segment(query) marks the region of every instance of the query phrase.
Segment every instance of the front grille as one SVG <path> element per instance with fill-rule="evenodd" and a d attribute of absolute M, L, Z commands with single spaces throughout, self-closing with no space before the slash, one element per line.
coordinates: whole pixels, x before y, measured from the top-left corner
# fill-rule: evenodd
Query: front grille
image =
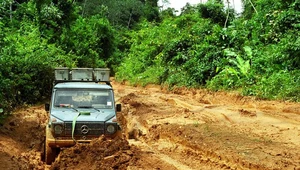
<path fill-rule="evenodd" d="M 104 134 L 104 122 L 76 122 L 74 133 L 74 136 L 95 136 L 95 135 L 99 136 L 103 134 Z M 64 130 L 65 136 L 72 136 L 72 122 L 66 122 L 65 125 L 65 132 Z"/>

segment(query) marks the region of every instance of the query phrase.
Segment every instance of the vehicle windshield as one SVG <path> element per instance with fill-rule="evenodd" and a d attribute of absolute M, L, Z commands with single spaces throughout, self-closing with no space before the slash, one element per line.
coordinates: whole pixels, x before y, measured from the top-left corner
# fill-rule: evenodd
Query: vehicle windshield
<path fill-rule="evenodd" d="M 55 93 L 54 102 L 54 107 L 60 107 L 81 108 L 104 108 L 111 109 L 113 106 L 112 90 L 102 90 L 82 89 L 57 89 Z"/>

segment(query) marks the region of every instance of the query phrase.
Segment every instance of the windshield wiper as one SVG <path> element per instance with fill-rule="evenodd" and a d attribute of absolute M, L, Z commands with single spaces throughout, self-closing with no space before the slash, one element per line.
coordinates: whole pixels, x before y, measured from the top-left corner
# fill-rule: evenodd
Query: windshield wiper
<path fill-rule="evenodd" d="M 91 106 L 79 106 L 76 108 L 94 108 Z"/>
<path fill-rule="evenodd" d="M 88 109 L 91 108 L 99 112 L 102 110 L 95 108 L 92 106 L 79 106 L 76 108 L 84 108 Z"/>
<path fill-rule="evenodd" d="M 93 108 L 99 112 L 102 110 L 95 108 Z"/>
<path fill-rule="evenodd" d="M 78 112 L 80 112 L 75 108 L 71 107 L 72 109 Z"/>

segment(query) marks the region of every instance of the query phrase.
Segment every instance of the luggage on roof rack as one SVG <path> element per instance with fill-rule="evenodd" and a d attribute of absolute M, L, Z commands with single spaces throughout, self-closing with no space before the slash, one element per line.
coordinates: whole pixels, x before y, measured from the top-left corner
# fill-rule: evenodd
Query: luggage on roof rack
<path fill-rule="evenodd" d="M 62 82 L 104 82 L 108 83 L 110 82 L 109 77 L 110 79 L 110 69 L 106 68 L 72 68 L 72 69 L 65 67 L 57 67 L 59 68 L 55 68 L 55 83 Z"/>

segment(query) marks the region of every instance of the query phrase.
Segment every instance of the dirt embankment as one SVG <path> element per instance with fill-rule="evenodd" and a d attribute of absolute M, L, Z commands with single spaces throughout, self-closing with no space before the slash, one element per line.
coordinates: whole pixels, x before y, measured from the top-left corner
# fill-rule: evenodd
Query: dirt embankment
<path fill-rule="evenodd" d="M 214 93 L 203 90 L 183 89 L 178 89 L 171 92 L 162 89 L 158 86 L 149 86 L 144 88 L 128 86 L 114 82 L 113 85 L 118 103 L 122 103 L 123 109 L 118 115 L 118 120 L 122 126 L 125 137 L 111 140 L 100 137 L 88 145 L 77 145 L 73 147 L 62 149 L 56 161 L 51 166 L 46 166 L 42 160 L 41 153 L 47 116 L 42 106 L 37 106 L 20 109 L 15 112 L 0 129 L 0 169 L 128 169 L 132 170 L 139 169 L 178 169 L 182 170 L 195 169 L 284 169 L 292 170 L 300 168 L 300 103 L 295 103 L 272 101 L 262 101 L 247 97 L 243 97 L 235 94 L 222 92 Z"/>

